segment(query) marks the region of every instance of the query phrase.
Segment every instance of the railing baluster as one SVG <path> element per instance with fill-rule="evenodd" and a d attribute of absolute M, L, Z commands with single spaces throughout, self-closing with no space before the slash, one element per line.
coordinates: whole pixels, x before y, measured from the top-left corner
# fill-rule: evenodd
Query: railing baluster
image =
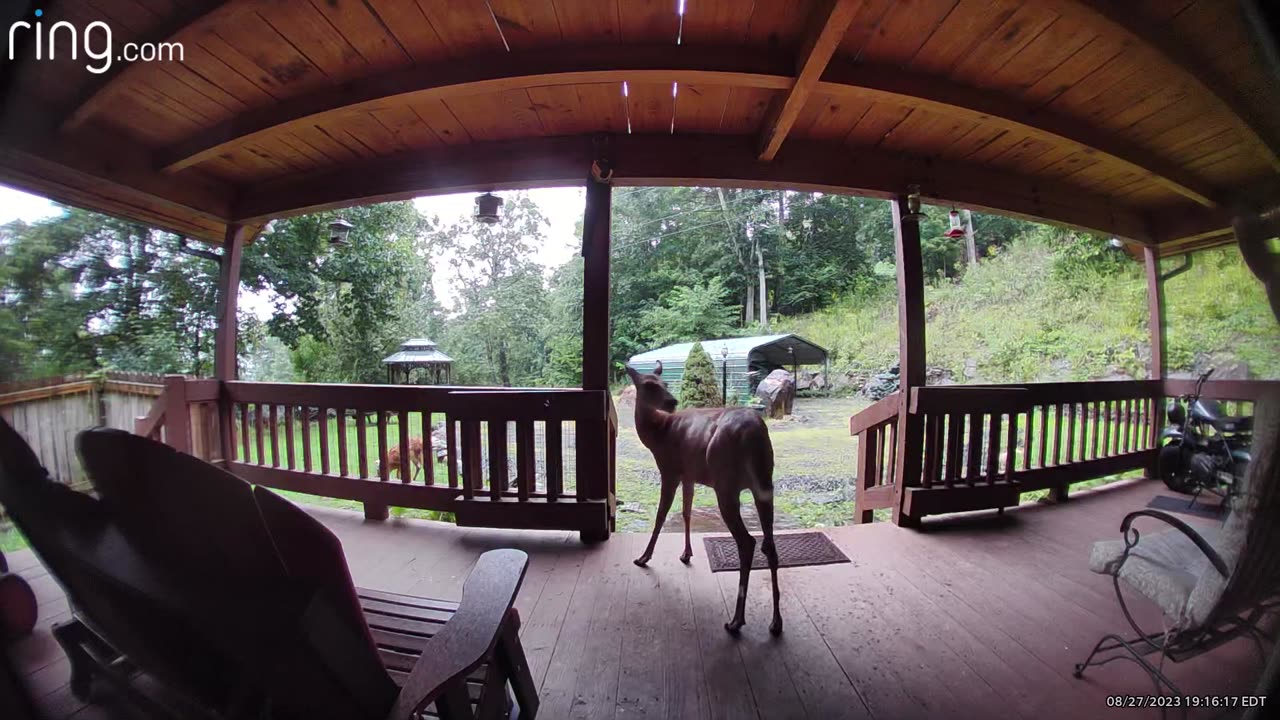
<path fill-rule="evenodd" d="M 1005 459 L 1005 472 L 1006 480 L 1012 481 L 1016 468 L 1016 453 L 1018 433 L 1018 421 L 1019 413 L 1011 411 L 1008 415 L 1008 422 L 1006 430 Z"/>
<path fill-rule="evenodd" d="M 265 424 L 263 403 L 256 403 L 254 417 L 256 447 L 257 453 L 256 464 L 266 466 L 264 428 Z"/>
<path fill-rule="evenodd" d="M 545 424 L 545 459 L 546 487 L 548 502 L 558 501 L 563 491 L 563 462 L 562 429 L 561 420 L 548 420 Z"/>
<path fill-rule="evenodd" d="M 1099 455 L 1102 416 L 1102 404 L 1098 401 L 1092 402 L 1092 420 L 1091 449 L 1089 460 L 1098 459 Z"/>
<path fill-rule="evenodd" d="M 887 440 L 885 450 L 885 455 L 886 459 L 884 484 L 893 484 L 896 480 L 896 469 L 898 461 L 897 452 L 898 445 L 896 436 L 898 431 L 898 427 L 896 423 L 891 423 L 886 434 Z"/>
<path fill-rule="evenodd" d="M 1076 460 L 1076 430 L 1077 406 L 1075 402 L 1068 403 L 1066 447 L 1065 459 L 1067 463 L 1074 463 Z"/>
<path fill-rule="evenodd" d="M 1049 467 L 1048 457 L 1049 421 L 1050 412 L 1048 406 L 1040 406 L 1039 449 L 1039 467 Z"/>
<path fill-rule="evenodd" d="M 500 499 L 509 486 L 507 428 L 507 420 L 492 420 L 488 421 L 490 498 L 495 501 Z"/>
<path fill-rule="evenodd" d="M 338 452 L 338 474 L 343 477 L 348 476 L 350 471 L 348 459 L 349 453 L 347 435 L 346 408 L 335 408 L 335 419 L 336 441 Z M 326 453 L 326 460 L 328 456 Z"/>
<path fill-rule="evenodd" d="M 945 483 L 947 487 L 953 486 L 960 478 L 962 465 L 964 461 L 961 449 L 962 445 L 963 421 L 964 416 L 956 413 L 948 414 L 947 428 L 947 445 Z"/>
<path fill-rule="evenodd" d="M 434 466 L 436 461 L 436 451 L 434 447 L 433 433 L 434 427 L 431 421 L 432 416 L 431 411 L 419 411 L 422 444 L 423 448 L 423 463 L 424 481 L 426 485 L 433 486 L 435 482 Z"/>
<path fill-rule="evenodd" d="M 446 415 L 445 423 L 446 435 L 446 451 L 447 475 L 449 487 L 458 488 L 458 463 L 459 451 L 457 424 L 450 416 Z"/>
<path fill-rule="evenodd" d="M 413 479 L 411 468 L 413 459 L 410 455 L 409 443 L 410 439 L 409 412 L 400 409 L 397 416 L 398 426 L 398 437 L 400 453 L 399 469 L 402 483 L 410 483 Z M 385 425 L 383 430 L 385 434 Z M 423 460 L 425 461 L 425 452 Z"/>
<path fill-rule="evenodd" d="M 1032 447 L 1035 410 L 1033 405 L 1027 409 L 1023 432 L 1023 454 L 1021 466 L 1023 470 L 1031 469 Z"/>
<path fill-rule="evenodd" d="M 367 422 L 365 413 L 363 409 L 356 408 L 356 433 L 358 469 L 355 477 L 365 478 L 369 477 L 368 473 L 367 452 Z"/>
<path fill-rule="evenodd" d="M 380 481 L 388 481 L 391 469 L 387 461 L 389 457 L 389 449 L 387 427 L 387 412 L 378 409 L 376 419 L 376 441 L 377 445 L 375 462 L 378 468 L 377 474 Z"/>
<path fill-rule="evenodd" d="M 1053 443 L 1052 464 L 1056 466 L 1064 463 L 1063 450 L 1063 407 L 1061 403 L 1055 403 L 1055 415 L 1054 422 Z"/>
<path fill-rule="evenodd" d="M 940 460 L 938 456 L 940 447 L 940 430 L 939 426 L 940 416 L 935 413 L 929 413 L 925 419 L 924 446 L 924 457 L 922 465 L 922 487 L 929 488 L 939 479 Z"/>
<path fill-rule="evenodd" d="M 295 447 L 294 432 L 294 405 L 286 405 L 285 412 L 286 466 L 291 470 L 295 468 L 294 451 Z"/>
<path fill-rule="evenodd" d="M 462 476 L 463 495 L 465 499 L 473 499 L 475 488 L 481 486 L 482 481 L 480 427 L 480 422 L 472 420 L 463 420 L 461 424 L 461 445 L 463 461 Z"/>
<path fill-rule="evenodd" d="M 1113 405 L 1112 401 L 1104 401 L 1104 421 L 1103 448 L 1102 452 L 1104 457 L 1109 457 L 1114 454 L 1113 448 L 1115 429 L 1114 424 Z"/>
<path fill-rule="evenodd" d="M 967 420 L 967 460 L 965 470 L 965 480 L 970 486 L 974 485 L 980 470 L 980 457 L 982 449 L 983 431 L 982 415 L 978 413 L 969 413 Z"/>
<path fill-rule="evenodd" d="M 522 420 L 517 423 L 516 432 L 517 482 L 518 499 L 522 502 L 529 500 L 530 496 L 534 489 L 536 478 L 536 459 L 534 449 L 535 441 L 534 422 L 529 420 Z"/>
<path fill-rule="evenodd" d="M 303 456 L 303 468 L 305 472 L 311 472 L 313 468 L 312 447 L 310 434 L 311 428 L 311 416 L 312 408 L 309 406 L 301 406 L 301 440 Z"/>
<path fill-rule="evenodd" d="M 999 477 L 1000 439 L 1000 431 L 1002 414 L 997 412 L 988 415 L 988 431 L 986 453 L 986 479 L 988 483 L 995 482 Z"/>
<path fill-rule="evenodd" d="M 270 411 L 269 419 L 270 445 L 272 457 L 271 467 L 280 467 L 280 459 L 278 429 L 278 405 L 274 402 L 269 405 Z"/>
<path fill-rule="evenodd" d="M 325 407 L 317 407 L 319 435 L 319 451 L 321 472 L 326 475 L 330 474 L 330 449 L 329 420 L 328 416 L 329 408 Z"/>
<path fill-rule="evenodd" d="M 251 459 L 250 441 L 251 437 L 250 427 L 248 419 L 248 403 L 239 403 L 240 427 L 240 437 L 242 452 L 241 462 L 250 463 Z"/>

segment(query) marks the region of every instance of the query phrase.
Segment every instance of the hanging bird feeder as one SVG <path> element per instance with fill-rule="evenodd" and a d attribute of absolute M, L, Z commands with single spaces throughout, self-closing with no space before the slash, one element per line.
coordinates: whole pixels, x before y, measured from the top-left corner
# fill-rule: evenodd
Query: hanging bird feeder
<path fill-rule="evenodd" d="M 923 220 L 925 216 L 921 211 L 920 185 L 912 184 L 908 185 L 907 206 L 908 212 L 902 215 L 902 220 L 918 222 Z"/>
<path fill-rule="evenodd" d="M 332 220 L 329 224 L 330 235 L 329 242 L 330 249 L 337 249 L 347 245 L 348 237 L 353 227 L 352 224 L 343 218 L 339 217 Z"/>
<path fill-rule="evenodd" d="M 475 219 L 482 223 L 489 224 L 494 224 L 498 222 L 499 218 L 499 210 L 503 203 L 502 199 L 490 193 L 485 193 L 476 198 L 476 206 Z"/>
<path fill-rule="evenodd" d="M 956 239 L 965 237 L 966 232 L 962 224 L 959 212 L 953 208 L 949 214 L 950 229 L 944 233 L 944 237 Z"/>

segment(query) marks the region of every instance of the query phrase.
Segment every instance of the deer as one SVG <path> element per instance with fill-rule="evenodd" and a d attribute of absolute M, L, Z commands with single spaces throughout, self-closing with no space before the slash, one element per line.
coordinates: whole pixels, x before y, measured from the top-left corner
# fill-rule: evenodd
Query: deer
<path fill-rule="evenodd" d="M 421 438 L 410 438 L 408 442 L 410 464 L 415 468 L 411 479 L 405 479 L 401 473 L 400 459 L 401 460 L 400 448 L 398 444 L 390 446 L 382 457 L 378 475 L 381 479 L 383 472 L 383 468 L 387 468 L 387 478 L 393 472 L 401 475 L 401 482 L 407 483 L 417 479 L 418 473 L 422 470 L 424 461 L 424 446 Z"/>
<path fill-rule="evenodd" d="M 628 366 L 624 367 L 636 389 L 635 426 L 642 443 L 651 451 L 659 470 L 661 487 L 659 505 L 651 538 L 643 554 L 633 562 L 639 567 L 647 567 L 678 486 L 682 489 L 682 513 L 684 524 L 684 549 L 679 560 L 688 566 L 693 555 L 690 534 L 691 512 L 696 483 L 713 488 L 722 519 L 736 543 L 740 564 L 738 592 L 734 615 L 724 628 L 732 635 L 738 635 L 745 622 L 745 602 L 756 542 L 741 519 L 740 494 L 745 489 L 752 494 L 763 532 L 762 552 L 767 559 L 772 581 L 773 615 L 769 630 L 773 636 L 781 635 L 783 624 L 779 608 L 778 557 L 773 534 L 773 451 L 766 423 L 752 408 L 676 409 L 677 402 L 662 379 L 663 364 L 658 361 L 652 374 L 643 374 Z"/>

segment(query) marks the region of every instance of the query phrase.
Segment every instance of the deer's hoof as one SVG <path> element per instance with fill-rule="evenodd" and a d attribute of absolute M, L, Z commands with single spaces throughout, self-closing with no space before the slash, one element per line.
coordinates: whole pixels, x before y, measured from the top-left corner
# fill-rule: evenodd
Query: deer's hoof
<path fill-rule="evenodd" d="M 734 620 L 725 624 L 726 631 L 735 636 L 739 635 L 741 629 L 746 622 L 739 620 Z"/>
<path fill-rule="evenodd" d="M 648 556 L 635 559 L 634 561 L 633 561 L 635 565 L 642 568 L 646 567 L 649 560 Z"/>
<path fill-rule="evenodd" d="M 776 618 L 771 624 L 769 630 L 770 634 L 776 637 L 781 635 L 783 630 L 783 624 L 781 618 Z"/>
<path fill-rule="evenodd" d="M 680 561 L 685 564 L 689 566 L 692 556 L 692 552 L 685 552 L 680 557 Z"/>

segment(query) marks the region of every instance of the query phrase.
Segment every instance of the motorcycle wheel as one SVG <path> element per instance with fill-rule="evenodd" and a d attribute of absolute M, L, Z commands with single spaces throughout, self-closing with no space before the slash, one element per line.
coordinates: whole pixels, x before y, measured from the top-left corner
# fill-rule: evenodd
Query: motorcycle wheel
<path fill-rule="evenodd" d="M 1158 468 L 1160 477 L 1169 489 L 1179 493 L 1188 494 L 1193 490 L 1189 472 L 1189 468 L 1180 443 L 1163 446 L 1158 455 Z"/>

